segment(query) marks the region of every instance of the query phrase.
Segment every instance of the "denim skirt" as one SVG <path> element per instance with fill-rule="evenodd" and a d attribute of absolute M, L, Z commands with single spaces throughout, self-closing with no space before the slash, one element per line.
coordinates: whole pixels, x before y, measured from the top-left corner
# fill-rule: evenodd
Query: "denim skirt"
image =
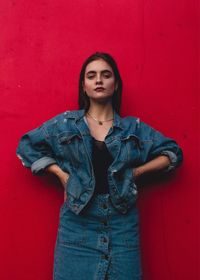
<path fill-rule="evenodd" d="M 78 215 L 74 214 L 69 208 L 67 202 L 64 202 L 60 209 L 60 213 L 59 224 L 54 254 L 54 260 L 53 279 L 56 280 L 119 280 L 142 280 L 140 253 L 139 235 L 138 210 L 135 206 L 129 210 L 126 214 L 119 213 L 112 205 L 109 194 L 99 194 L 94 196 L 82 212 Z"/>

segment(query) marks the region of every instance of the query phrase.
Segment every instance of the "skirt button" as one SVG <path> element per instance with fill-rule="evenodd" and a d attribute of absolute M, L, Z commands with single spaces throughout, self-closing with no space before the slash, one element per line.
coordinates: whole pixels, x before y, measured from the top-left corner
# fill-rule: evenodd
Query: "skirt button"
<path fill-rule="evenodd" d="M 101 221 L 104 226 L 107 226 L 108 224 L 109 223 L 105 220 L 103 220 Z"/>
<path fill-rule="evenodd" d="M 108 207 L 105 203 L 101 206 L 105 209 L 109 208 Z"/>
<path fill-rule="evenodd" d="M 103 237 L 102 241 L 105 243 L 109 242 L 108 241 L 107 238 Z"/>

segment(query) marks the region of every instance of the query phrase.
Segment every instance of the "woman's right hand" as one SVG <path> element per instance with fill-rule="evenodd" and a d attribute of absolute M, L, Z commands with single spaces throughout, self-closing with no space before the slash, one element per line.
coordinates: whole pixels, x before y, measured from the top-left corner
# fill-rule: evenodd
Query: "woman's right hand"
<path fill-rule="evenodd" d="M 67 182 L 69 178 L 69 174 L 63 171 L 62 172 L 58 177 L 61 183 L 65 190 L 66 192 L 66 188 Z"/>
<path fill-rule="evenodd" d="M 63 184 L 64 190 L 64 203 L 67 199 L 67 182 L 69 178 L 69 174 L 65 172 L 62 172 L 62 173 L 59 178 L 60 179 L 62 186 Z"/>
<path fill-rule="evenodd" d="M 64 189 L 64 201 L 66 201 L 67 197 L 67 182 L 69 178 L 70 175 L 66 172 L 64 172 L 57 164 L 53 164 L 49 166 L 46 169 L 46 171 L 53 174 L 57 176 L 61 183 Z"/>

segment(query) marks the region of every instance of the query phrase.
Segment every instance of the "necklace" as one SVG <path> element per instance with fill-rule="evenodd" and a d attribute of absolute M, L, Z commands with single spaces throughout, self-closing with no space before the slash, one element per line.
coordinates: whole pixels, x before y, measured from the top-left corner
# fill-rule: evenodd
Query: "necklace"
<path fill-rule="evenodd" d="M 99 125 L 103 125 L 103 122 L 105 122 L 113 120 L 113 118 L 111 119 L 101 121 L 97 119 L 92 116 L 87 112 L 87 113 L 91 118 L 97 122 L 98 122 Z"/>

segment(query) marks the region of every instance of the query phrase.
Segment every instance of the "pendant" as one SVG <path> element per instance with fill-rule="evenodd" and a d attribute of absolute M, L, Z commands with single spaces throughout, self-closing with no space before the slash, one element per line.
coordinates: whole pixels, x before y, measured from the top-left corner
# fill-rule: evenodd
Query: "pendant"
<path fill-rule="evenodd" d="M 100 120 L 99 123 L 98 121 L 99 125 L 103 125 L 103 124 Z"/>

